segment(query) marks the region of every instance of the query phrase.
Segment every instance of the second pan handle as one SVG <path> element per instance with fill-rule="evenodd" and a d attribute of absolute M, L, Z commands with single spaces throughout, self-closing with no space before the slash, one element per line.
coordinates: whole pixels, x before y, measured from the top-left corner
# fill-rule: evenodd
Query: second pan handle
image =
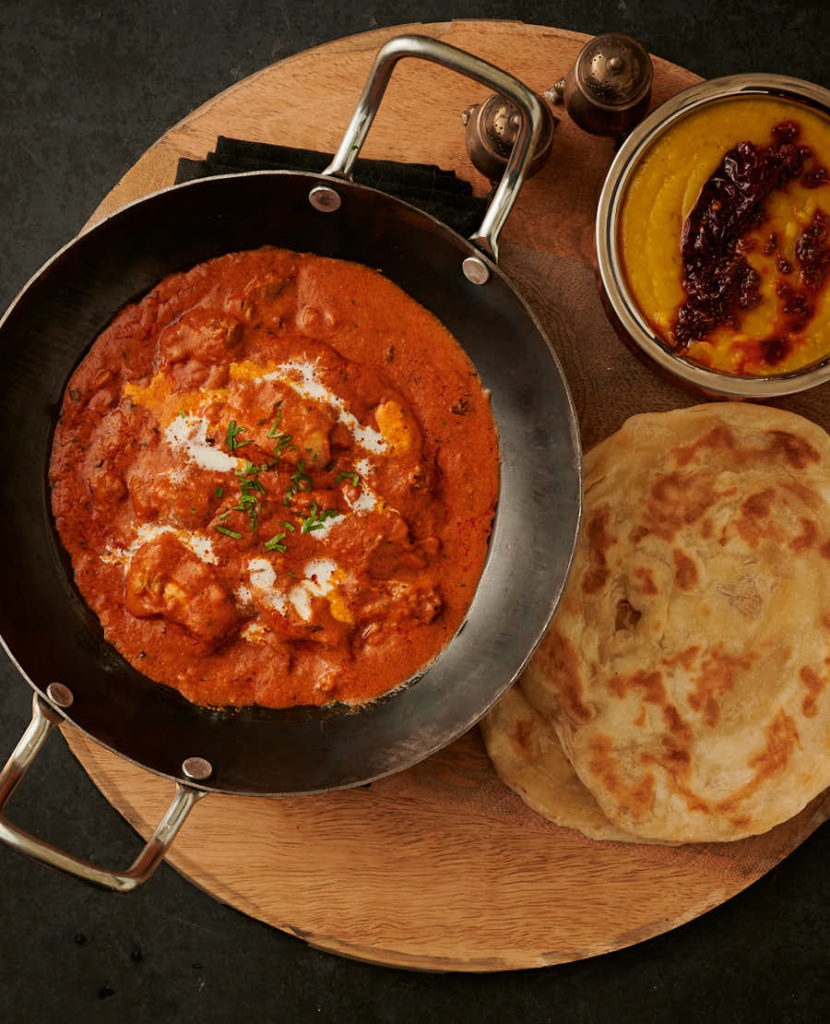
<path fill-rule="evenodd" d="M 201 790 L 179 783 L 172 801 L 156 830 L 131 866 L 122 872 L 105 869 L 63 851 L 13 825 L 4 814 L 5 806 L 28 770 L 51 731 L 62 719 L 42 697 L 34 694 L 32 721 L 0 773 L 0 842 L 21 854 L 62 872 L 103 888 L 118 892 L 128 892 L 145 882 L 160 863 L 195 803 L 205 795 Z"/>
<path fill-rule="evenodd" d="M 521 112 L 521 125 L 506 168 L 478 230 L 469 240 L 495 262 L 498 258 L 498 238 L 517 196 L 531 162 L 542 130 L 543 113 L 540 101 L 530 89 L 513 76 L 479 58 L 447 44 L 425 36 L 412 34 L 395 37 L 387 42 L 377 53 L 357 106 L 336 154 L 323 174 L 349 179 L 354 164 L 364 143 L 389 81 L 394 66 L 402 57 L 416 57 L 431 61 L 470 77 L 509 98 Z M 474 283 L 483 284 L 490 274 L 482 262 L 478 274 L 468 258 L 464 265 L 465 275 Z"/>

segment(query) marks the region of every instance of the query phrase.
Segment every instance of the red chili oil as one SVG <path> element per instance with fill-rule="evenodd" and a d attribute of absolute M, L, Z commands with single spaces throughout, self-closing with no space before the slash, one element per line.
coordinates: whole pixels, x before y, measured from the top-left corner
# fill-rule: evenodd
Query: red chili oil
<path fill-rule="evenodd" d="M 812 156 L 810 149 L 796 143 L 801 130 L 798 121 L 786 120 L 773 127 L 770 145 L 763 148 L 745 140 L 729 150 L 704 186 L 685 223 L 682 236 L 683 286 L 688 298 L 678 309 L 671 333 L 674 344 L 682 351 L 693 341 L 704 341 L 715 328 L 726 325 L 738 329 L 740 312 L 757 306 L 761 300 L 760 275 L 745 257 L 756 247 L 753 239 L 744 236 L 766 222 L 765 201 L 774 190 L 782 190 L 796 178 L 809 189 L 830 183 L 825 167 L 815 166 L 805 170 L 805 164 Z M 781 276 L 775 289 L 780 300 L 780 315 L 771 336 L 756 342 L 769 366 L 781 362 L 791 351 L 790 335 L 803 329 L 814 314 L 816 295 L 824 283 L 830 264 L 830 217 L 818 208 L 811 222 L 798 239 L 795 252 L 799 273 L 797 282 L 783 279 L 793 274 L 793 264 L 779 253 L 776 263 Z M 772 231 L 761 249 L 764 254 L 771 255 L 779 249 L 779 237 Z"/>

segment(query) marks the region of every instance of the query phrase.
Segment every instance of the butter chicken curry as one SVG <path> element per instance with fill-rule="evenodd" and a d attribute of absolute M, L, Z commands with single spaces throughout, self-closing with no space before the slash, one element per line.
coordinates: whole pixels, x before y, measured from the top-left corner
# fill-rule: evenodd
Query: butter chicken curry
<path fill-rule="evenodd" d="M 52 505 L 57 527 L 72 562 L 77 586 L 104 626 L 105 637 L 140 671 L 200 704 L 283 706 L 367 701 L 393 688 L 428 664 L 449 640 L 463 620 L 482 570 L 498 487 L 498 447 L 488 398 L 467 355 L 432 315 L 388 280 L 365 266 L 271 248 L 226 255 L 164 280 L 140 302 L 122 311 L 94 344 L 68 384 L 51 458 Z"/>

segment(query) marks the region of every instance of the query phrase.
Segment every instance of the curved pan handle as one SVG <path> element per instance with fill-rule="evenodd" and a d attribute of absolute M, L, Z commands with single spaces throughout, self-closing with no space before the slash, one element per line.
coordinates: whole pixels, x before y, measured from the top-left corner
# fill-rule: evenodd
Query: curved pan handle
<path fill-rule="evenodd" d="M 518 108 L 521 114 L 521 125 L 503 176 L 495 192 L 478 231 L 469 240 L 494 261 L 498 259 L 498 237 L 518 194 L 535 151 L 542 130 L 543 114 L 540 102 L 530 89 L 512 76 L 479 58 L 429 37 L 412 34 L 393 38 L 378 51 L 357 106 L 338 150 L 324 174 L 348 179 L 374 119 L 396 63 L 403 57 L 417 57 L 434 62 L 463 74 L 508 97 Z M 464 274 L 473 284 L 484 284 L 489 277 L 489 270 L 484 262 L 469 256 L 463 263 Z"/>
<path fill-rule="evenodd" d="M 200 790 L 178 783 L 174 798 L 156 830 L 134 862 L 126 871 L 118 872 L 108 870 L 66 853 L 12 825 L 2 812 L 51 731 L 63 719 L 36 693 L 33 702 L 33 715 L 30 723 L 0 774 L 0 840 L 15 851 L 64 873 L 109 890 L 128 893 L 147 880 L 164 857 L 167 850 L 195 804 L 205 793 Z"/>

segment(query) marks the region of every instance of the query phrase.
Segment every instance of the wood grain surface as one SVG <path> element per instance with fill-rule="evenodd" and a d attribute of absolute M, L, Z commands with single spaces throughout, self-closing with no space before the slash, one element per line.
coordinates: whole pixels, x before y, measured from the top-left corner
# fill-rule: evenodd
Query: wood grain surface
<path fill-rule="evenodd" d="M 212 796 L 200 803 L 171 851 L 169 861 L 197 885 L 247 914 L 292 933 L 318 947 L 379 963 L 431 970 L 485 971 L 543 966 L 601 954 L 660 934 L 718 905 L 753 882 L 787 855 L 830 815 L 830 798 L 824 793 L 794 819 L 763 836 L 728 844 L 664 847 L 594 842 L 539 818 L 496 779 L 476 729 L 448 748 L 407 772 L 360 789 L 317 797 L 271 799 Z M 574 396 L 586 448 L 617 428 L 632 413 L 695 404 L 701 398 L 662 379 L 623 345 L 603 316 L 592 266 L 593 209 L 613 151 L 612 142 L 586 135 L 562 117 L 549 164 L 526 185 L 503 236 L 502 264 L 535 312 L 560 357 Z M 504 22 L 455 22 L 381 30 L 328 44 L 276 64 L 236 85 L 194 112 L 153 146 L 102 202 L 93 221 L 135 198 L 172 183 L 179 156 L 202 158 L 220 135 L 333 151 L 352 112 L 374 53 L 382 42 L 401 31 L 423 31 L 499 64 L 540 92 L 568 69 L 587 37 L 559 30 Z M 486 89 L 434 65 L 405 60 L 396 71 L 363 156 L 435 163 L 473 181 L 480 195 L 488 190 L 467 159 L 459 112 L 486 96 Z M 106 797 L 144 837 L 148 836 L 166 808 L 174 787 L 66 728 L 69 745 Z M 698 79 L 690 73 L 656 58 L 654 100 L 656 104 Z M 776 403 L 830 425 L 821 390 Z"/>

